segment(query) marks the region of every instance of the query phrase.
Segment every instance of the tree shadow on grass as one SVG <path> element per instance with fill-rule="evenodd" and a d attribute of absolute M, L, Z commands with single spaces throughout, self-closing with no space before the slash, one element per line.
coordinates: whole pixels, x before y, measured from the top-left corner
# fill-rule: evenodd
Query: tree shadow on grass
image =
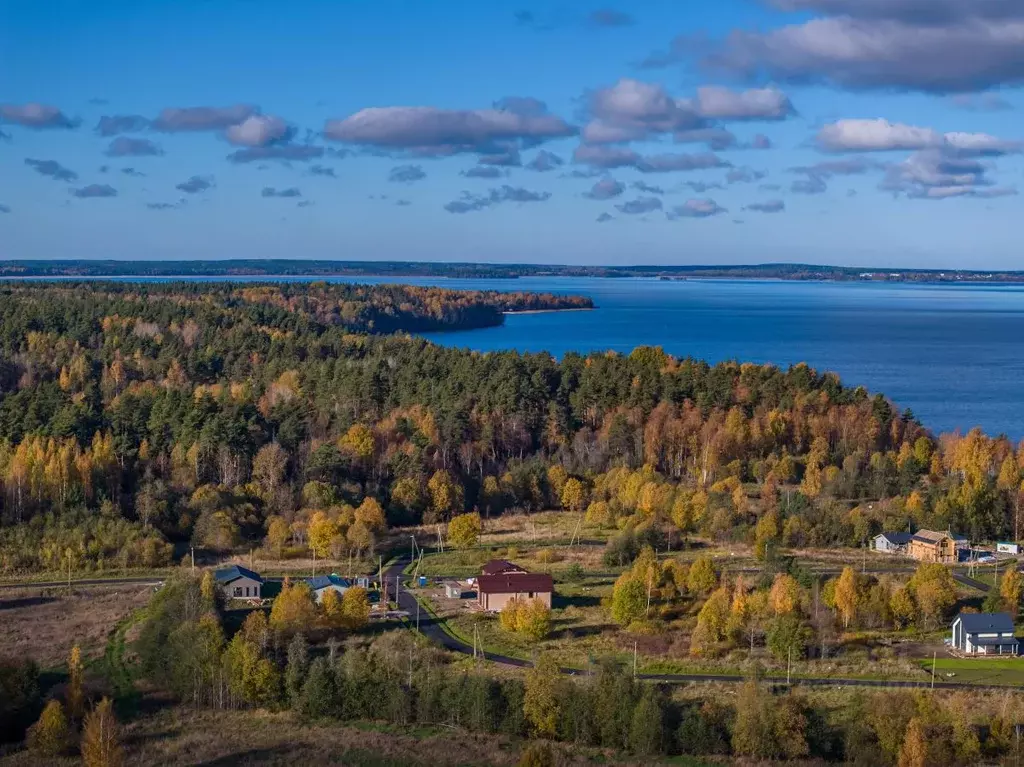
<path fill-rule="evenodd" d="M 600 597 L 593 595 L 582 595 L 566 596 L 554 595 L 552 606 L 555 609 L 563 609 L 569 607 L 574 607 L 583 608 L 600 606 Z"/>
<path fill-rule="evenodd" d="M 556 639 L 577 639 L 589 636 L 595 636 L 612 629 L 617 628 L 610 625 L 585 625 L 583 626 L 567 626 L 563 628 L 557 628 L 551 632 L 550 637 Z"/>

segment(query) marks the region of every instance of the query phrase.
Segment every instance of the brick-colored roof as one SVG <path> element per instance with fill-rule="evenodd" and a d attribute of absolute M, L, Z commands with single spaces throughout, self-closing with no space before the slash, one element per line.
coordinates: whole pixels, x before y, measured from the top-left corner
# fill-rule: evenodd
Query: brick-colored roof
<path fill-rule="evenodd" d="M 533 593 L 545 593 L 553 591 L 553 581 L 551 575 L 547 574 L 527 573 L 523 572 L 510 574 L 482 575 L 478 577 L 478 591 L 483 594 L 509 594 L 535 592 Z"/>

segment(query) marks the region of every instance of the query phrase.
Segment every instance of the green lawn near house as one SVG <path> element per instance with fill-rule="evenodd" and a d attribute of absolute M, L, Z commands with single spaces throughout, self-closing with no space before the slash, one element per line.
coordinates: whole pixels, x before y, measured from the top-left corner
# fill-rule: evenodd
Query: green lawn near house
<path fill-rule="evenodd" d="M 1013 686 L 1024 685 L 1024 658 L 938 658 L 935 662 L 936 681 L 987 684 Z M 932 666 L 932 660 L 921 660 L 921 667 L 930 674 Z"/>

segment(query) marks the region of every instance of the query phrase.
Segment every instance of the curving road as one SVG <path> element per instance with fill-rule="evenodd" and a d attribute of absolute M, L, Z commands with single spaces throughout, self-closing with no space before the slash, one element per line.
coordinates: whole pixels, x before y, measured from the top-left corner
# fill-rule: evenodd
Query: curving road
<path fill-rule="evenodd" d="M 1008 690 L 1007 686 L 976 683 L 959 683 L 935 680 L 934 685 L 930 677 L 917 681 L 895 680 L 849 679 L 821 677 L 800 677 L 791 679 L 793 685 L 845 687 L 852 686 L 879 688 L 894 688 L 977 689 Z M 428 639 L 450 651 L 468 655 L 473 655 L 473 647 L 445 631 L 441 621 L 425 611 L 420 610 L 419 629 Z M 711 682 L 738 684 L 745 682 L 747 677 L 722 674 L 637 674 L 639 679 L 672 684 Z M 399 588 L 396 602 L 400 609 L 407 612 L 414 626 L 418 603 L 415 596 L 403 588 Z M 489 661 L 515 667 L 531 667 L 532 663 L 525 660 L 488 652 L 477 652 Z M 407 557 L 395 561 L 384 573 L 390 584 L 406 579 L 402 572 L 410 561 Z M 957 581 L 986 592 L 989 588 L 984 584 L 958 575 Z M 778 685 L 787 685 L 785 676 L 765 676 L 763 681 Z M 562 673 L 569 675 L 586 675 L 590 672 L 577 669 L 562 668 Z"/>

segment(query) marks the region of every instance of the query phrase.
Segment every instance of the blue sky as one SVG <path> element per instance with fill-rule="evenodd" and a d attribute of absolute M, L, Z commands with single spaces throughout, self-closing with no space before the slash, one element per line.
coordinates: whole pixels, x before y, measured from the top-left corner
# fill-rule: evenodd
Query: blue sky
<path fill-rule="evenodd" d="M 1024 143 L 1024 2 L 1020 0 L 743 0 L 636 2 L 621 5 L 509 2 L 233 2 L 226 0 L 147 2 L 5 0 L 0 12 L 0 258 L 158 259 L 263 257 L 599 263 L 746 263 L 782 261 L 911 267 L 1022 268 L 1018 231 Z"/>

